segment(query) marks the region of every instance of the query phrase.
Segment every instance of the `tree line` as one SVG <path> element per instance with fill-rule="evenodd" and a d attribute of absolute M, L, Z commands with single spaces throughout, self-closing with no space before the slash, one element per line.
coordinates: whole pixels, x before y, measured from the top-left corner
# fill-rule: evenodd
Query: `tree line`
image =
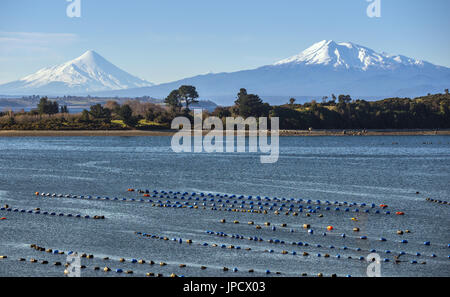
<path fill-rule="evenodd" d="M 354 99 L 348 94 L 324 96 L 320 103 L 315 100 L 301 104 L 297 103 L 295 98 L 288 99 L 286 105 L 272 106 L 262 100 L 258 95 L 249 93 L 243 87 L 237 94 L 233 105 L 228 107 L 218 107 L 212 112 L 204 111 L 204 118 L 211 116 L 220 117 L 224 122 L 227 117 L 279 117 L 281 129 L 304 130 L 315 129 L 450 129 L 450 96 L 447 88 L 443 94 L 431 94 L 413 99 L 409 98 L 391 98 L 375 101 L 368 101 L 361 99 Z M 190 108 L 191 104 L 198 103 L 199 94 L 194 86 L 182 86 L 168 94 L 163 104 L 145 103 L 138 100 L 129 100 L 121 105 L 112 100 L 103 105 L 99 104 L 94 105 L 78 114 L 70 114 L 67 106 L 59 106 L 56 101 L 52 101 L 45 97 L 41 98 L 36 108 L 29 112 L 20 112 L 16 113 L 9 111 L 0 113 L 0 129 L 17 130 L 109 130 L 132 129 L 169 129 L 173 119 L 178 116 L 184 116 L 193 120 L 193 114 Z"/>

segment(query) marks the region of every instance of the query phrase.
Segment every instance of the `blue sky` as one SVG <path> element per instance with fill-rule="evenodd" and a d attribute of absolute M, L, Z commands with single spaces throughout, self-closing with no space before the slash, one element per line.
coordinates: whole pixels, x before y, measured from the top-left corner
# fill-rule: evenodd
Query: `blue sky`
<path fill-rule="evenodd" d="M 379 51 L 405 55 L 450 67 L 450 17 L 450 0 L 381 0 L 381 18 L 370 18 L 365 14 L 369 3 L 365 0 L 208 0 L 81 0 L 81 18 L 69 18 L 66 14 L 66 7 L 70 4 L 64 0 L 0 0 L 0 83 L 11 81 L 32 73 L 44 67 L 52 66 L 77 57 L 91 48 L 110 61 L 130 73 L 155 83 L 167 82 L 186 77 L 209 72 L 226 72 L 252 68 L 272 63 L 300 52 L 312 44 L 321 40 L 351 41 Z"/>

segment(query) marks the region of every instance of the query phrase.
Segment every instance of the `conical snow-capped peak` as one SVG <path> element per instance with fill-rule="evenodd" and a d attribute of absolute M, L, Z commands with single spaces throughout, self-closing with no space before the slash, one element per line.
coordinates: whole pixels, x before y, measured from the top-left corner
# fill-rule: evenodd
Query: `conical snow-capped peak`
<path fill-rule="evenodd" d="M 7 84 L 25 93 L 54 94 L 85 94 L 92 92 L 110 90 L 116 90 L 151 86 L 153 84 L 132 75 L 115 66 L 93 50 L 89 50 L 77 58 L 57 66 L 42 69 L 15 82 Z"/>
<path fill-rule="evenodd" d="M 371 49 L 351 42 L 342 42 L 338 43 L 332 40 L 324 40 L 314 44 L 299 54 L 275 63 L 274 65 L 299 64 L 310 65 L 323 65 L 330 66 L 337 68 L 368 70 L 370 68 L 392 69 L 402 65 L 424 65 L 423 61 L 418 60 L 402 56 L 396 56 L 383 53 L 378 53 Z"/>

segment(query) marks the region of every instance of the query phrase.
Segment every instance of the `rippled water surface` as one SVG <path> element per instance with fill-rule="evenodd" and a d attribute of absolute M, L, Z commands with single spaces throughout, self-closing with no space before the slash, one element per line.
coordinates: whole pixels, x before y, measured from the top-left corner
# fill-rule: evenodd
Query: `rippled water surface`
<path fill-rule="evenodd" d="M 280 160 L 274 164 L 260 164 L 259 154 L 174 154 L 170 147 L 171 137 L 82 137 L 60 138 L 0 138 L 0 206 L 7 204 L 12 211 L 0 211 L 0 217 L 6 217 L 0 223 L 0 254 L 9 258 L 0 260 L 0 276 L 63 276 L 64 267 L 52 266 L 55 261 L 66 262 L 66 256 L 37 251 L 29 247 L 33 243 L 48 248 L 94 254 L 94 259 L 82 259 L 82 276 L 117 276 L 114 269 L 134 270 L 134 276 L 144 276 L 147 272 L 193 276 L 262 276 L 269 269 L 273 277 L 277 271 L 283 276 L 299 276 L 303 273 L 345 276 L 365 276 L 368 263 L 364 260 L 373 248 L 381 257 L 381 273 L 385 276 L 450 276 L 450 206 L 426 202 L 427 197 L 450 201 L 450 137 L 444 136 L 374 137 L 284 137 L 280 139 Z M 136 192 L 127 192 L 127 188 L 144 189 L 166 191 L 169 196 L 144 197 Z M 41 197 L 33 194 L 37 192 L 91 196 L 91 199 Z M 224 211 L 229 208 L 238 209 L 243 205 L 243 209 L 267 209 L 267 214 Z M 105 221 L 70 217 L 66 214 L 105 215 Z M 155 261 L 156 265 L 129 263 L 132 258 Z M 164 240 L 138 235 L 135 231 L 168 238 Z M 113 272 L 93 271 L 95 266 L 112 268 Z M 31 258 L 50 261 L 48 265 L 29 262 Z M 160 203 L 172 206 L 186 205 L 184 208 L 157 207 Z M 308 233 L 302 224 L 310 224 L 314 234 Z M 397 235 L 397 230 L 411 230 L 411 234 Z M 218 236 L 205 231 L 224 232 L 229 236 Z M 369 206 L 348 206 L 350 202 L 365 203 Z M 401 251 L 405 252 L 396 265 L 394 259 Z M 41 214 L 27 213 L 36 208 L 41 208 Z M 97 200 L 95 196 L 107 197 L 111 200 Z M 379 204 L 388 204 L 388 209 L 380 209 Z M 398 211 L 406 212 L 404 216 L 394 215 Z M 270 243 L 269 238 L 285 243 Z M 331 232 L 325 228 L 330 225 L 335 228 Z M 229 267 L 231 271 L 223 272 L 223 266 Z M 117 260 L 122 257 L 127 261 L 122 263 Z M 57 216 L 43 215 L 45 211 Z M 360 228 L 360 232 L 351 231 L 356 227 Z M 248 240 L 255 237 L 264 241 Z M 131 198 L 145 202 L 132 202 Z M 316 211 L 307 216 L 311 208 Z M 162 260 L 169 265 L 160 266 Z M 188 267 L 179 268 L 181 262 Z M 189 238 L 193 244 L 184 243 Z"/>

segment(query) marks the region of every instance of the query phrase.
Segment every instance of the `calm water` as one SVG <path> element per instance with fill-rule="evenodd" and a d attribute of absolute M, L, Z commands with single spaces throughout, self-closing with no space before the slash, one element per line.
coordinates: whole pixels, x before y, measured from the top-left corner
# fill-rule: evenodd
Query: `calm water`
<path fill-rule="evenodd" d="M 28 246 L 32 243 L 58 250 L 83 252 L 96 255 L 94 260 L 83 259 L 83 276 L 118 276 L 115 272 L 94 271 L 93 266 L 132 269 L 137 277 L 149 272 L 193 276 L 264 276 L 267 269 L 285 276 L 298 276 L 302 273 L 346 276 L 365 276 L 368 263 L 358 258 L 365 257 L 374 249 L 388 262 L 380 264 L 383 276 L 450 276 L 450 206 L 425 202 L 426 197 L 450 201 L 450 136 L 378 137 L 284 137 L 280 139 L 280 158 L 277 164 L 259 164 L 259 154 L 175 154 L 170 150 L 170 137 L 136 137 L 0 138 L 0 206 L 7 204 L 18 212 L 0 211 L 0 216 L 8 219 L 0 222 L 0 255 L 7 255 L 8 259 L 0 260 L 0 276 L 63 276 L 64 268 L 51 265 L 56 261 L 65 262 L 67 256 L 35 251 Z M 34 192 L 142 199 L 142 195 L 127 192 L 127 188 L 204 193 L 252 195 L 254 200 L 224 197 L 214 197 L 215 201 L 183 197 L 179 194 L 146 198 L 171 204 L 197 203 L 200 209 L 154 207 L 148 202 L 97 201 L 84 199 L 35 197 Z M 234 208 L 254 202 L 254 209 L 272 207 L 268 214 L 242 213 L 211 210 L 211 202 L 218 208 L 225 200 L 236 201 Z M 106 216 L 106 220 L 81 219 L 37 214 L 20 213 L 21 209 L 30 210 L 41 207 L 41 212 Z M 322 200 L 321 209 L 307 217 L 308 205 L 314 209 L 319 205 L 263 199 L 269 197 Z M 337 212 L 335 204 L 325 211 L 325 200 L 376 204 L 376 208 L 352 206 L 347 213 L 343 204 Z M 167 262 L 168 266 L 129 263 L 132 258 Z M 242 235 L 242 239 L 207 234 L 206 230 Z M 135 231 L 169 237 L 169 241 L 138 236 Z M 292 203 L 295 212 L 301 204 L 304 211 L 297 216 L 283 214 Z M 388 204 L 391 214 L 375 213 L 381 203 Z M 392 262 L 399 251 L 406 252 L 398 265 Z M 30 258 L 50 261 L 49 265 L 29 263 Z M 173 242 L 172 238 L 193 239 L 193 244 Z M 301 226 L 309 223 L 315 234 L 310 234 Z M 251 235 L 265 239 L 261 242 L 247 240 Z M 398 229 L 412 231 L 402 236 L 395 234 Z M 242 247 L 238 249 L 219 248 L 222 244 Z M 278 239 L 286 244 L 272 244 L 267 239 Z M 292 242 L 308 242 L 308 246 L 293 246 Z M 264 222 L 270 222 L 278 229 L 264 226 Z M 406 216 L 396 216 L 395 211 L 404 211 Z M 249 221 L 263 226 L 259 231 Z M 272 213 L 284 205 L 280 215 Z M 222 266 L 230 267 L 230 272 L 222 272 Z M 326 231 L 328 225 L 334 226 L 335 231 Z M 117 261 L 121 256 L 128 260 L 124 263 Z M 362 229 L 359 233 L 351 231 L 355 227 Z M 423 241 L 431 241 L 431 246 L 425 246 Z M 289 251 L 289 255 L 282 255 L 281 250 Z M 351 217 L 357 217 L 359 222 L 352 222 Z M 27 262 L 19 262 L 17 258 L 25 258 Z M 186 268 L 179 268 L 180 263 L 187 264 Z M 380 236 L 386 238 L 386 242 L 379 241 Z M 408 239 L 407 245 L 398 241 Z M 100 258 L 110 256 L 109 262 Z M 256 271 L 252 274 L 247 273 L 250 268 Z M 288 228 L 279 227 L 284 222 Z M 259 194 L 263 200 L 255 200 Z M 367 240 L 359 239 L 366 234 Z M 357 207 L 360 213 L 352 212 Z M 232 224 L 237 219 L 241 224 Z M 231 271 L 236 266 L 239 272 Z"/>

